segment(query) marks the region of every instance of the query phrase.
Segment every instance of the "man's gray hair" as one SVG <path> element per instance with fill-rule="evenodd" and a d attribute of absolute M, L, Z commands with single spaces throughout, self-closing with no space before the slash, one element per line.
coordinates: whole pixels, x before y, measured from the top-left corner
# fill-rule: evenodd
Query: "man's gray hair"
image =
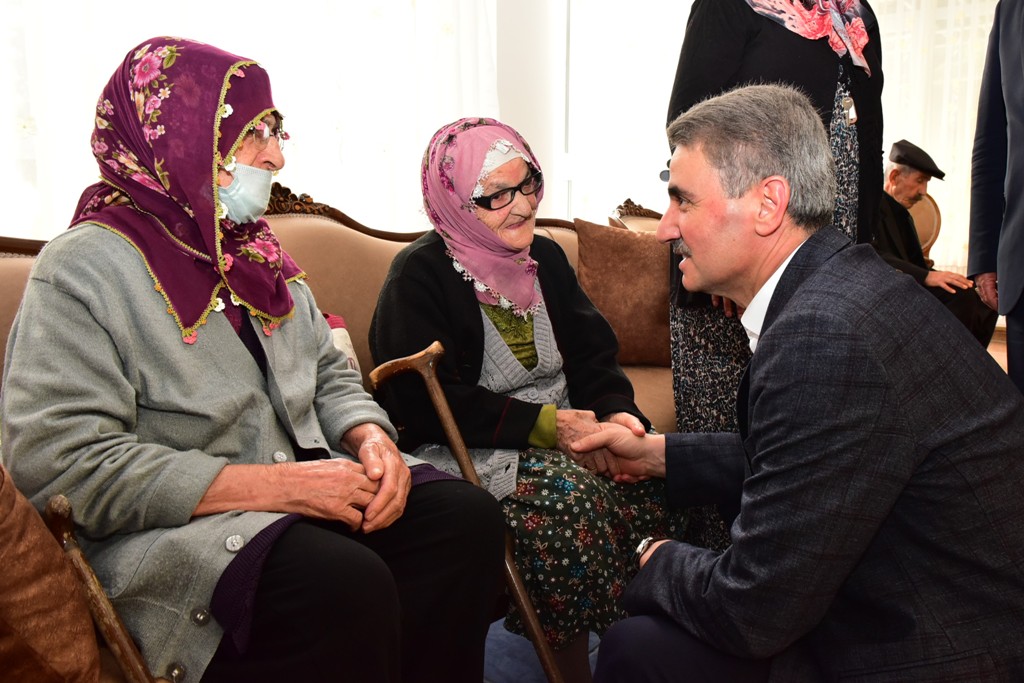
<path fill-rule="evenodd" d="M 897 170 L 899 175 L 904 176 L 917 170 L 910 166 L 900 163 L 887 160 L 884 165 L 883 174 L 884 172 L 884 178 L 887 179 L 892 170 Z"/>
<path fill-rule="evenodd" d="M 828 138 L 821 120 L 807 97 L 797 89 L 782 85 L 754 85 L 738 88 L 701 102 L 679 116 L 669 126 L 667 132 L 671 147 L 700 148 L 709 164 L 718 171 L 720 183 L 727 197 L 738 198 L 756 183 L 776 174 L 787 179 L 791 192 L 787 213 L 795 223 L 812 232 L 832 222 L 836 192 L 834 165 Z"/>

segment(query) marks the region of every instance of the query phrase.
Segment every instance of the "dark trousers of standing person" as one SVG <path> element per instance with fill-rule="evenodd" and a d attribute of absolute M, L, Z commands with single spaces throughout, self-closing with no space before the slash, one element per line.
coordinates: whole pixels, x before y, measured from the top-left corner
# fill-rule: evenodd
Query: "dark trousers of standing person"
<path fill-rule="evenodd" d="M 667 618 L 658 616 L 635 616 L 615 623 L 601 639 L 593 683 L 750 683 L 767 682 L 771 664 L 770 660 L 752 660 L 735 657 L 722 652 L 701 641 Z"/>
<path fill-rule="evenodd" d="M 276 541 L 263 566 L 254 599 L 251 632 L 244 653 L 238 654 L 229 637 L 225 637 L 201 680 L 205 683 L 275 681 L 396 683 L 400 681 L 432 683 L 480 682 L 483 677 L 484 642 L 503 584 L 504 519 L 497 501 L 488 492 L 462 481 L 436 481 L 412 487 L 403 516 L 388 528 L 369 534 L 351 533 L 343 523 L 304 519 L 291 525 Z"/>
<path fill-rule="evenodd" d="M 1007 367 L 1010 378 L 1021 392 L 1024 393 L 1024 298 L 1022 298 L 1011 312 L 1006 315 L 1007 357 Z"/>
<path fill-rule="evenodd" d="M 972 288 L 966 289 L 955 288 L 954 292 L 948 292 L 940 287 L 925 287 L 928 291 L 940 301 L 971 333 L 983 347 L 987 347 L 992 338 L 998 318 L 998 314 L 981 300 L 976 290 Z"/>

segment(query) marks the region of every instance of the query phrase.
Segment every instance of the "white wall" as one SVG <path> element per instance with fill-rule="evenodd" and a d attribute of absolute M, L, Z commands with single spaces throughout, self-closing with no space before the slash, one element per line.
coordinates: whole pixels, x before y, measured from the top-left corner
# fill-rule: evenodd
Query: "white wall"
<path fill-rule="evenodd" d="M 523 132 L 544 165 L 548 185 L 541 215 L 602 221 L 626 197 L 658 211 L 666 205 L 665 186 L 657 177 L 669 155 L 663 133 L 668 99 L 691 0 L 364 0 L 360 3 L 314 0 L 238 4 L 183 0 L 152 10 L 114 10 L 94 0 L 54 7 L 25 0 L 0 0 L 0 92 L 15 94 L 0 110 L 0 130 L 6 135 L 8 210 L 1 234 L 47 239 L 66 227 L 81 190 L 98 176 L 88 145 L 96 96 L 129 47 L 147 37 L 167 33 L 193 37 L 259 60 L 268 69 L 293 139 L 286 150 L 288 165 L 278 178 L 283 184 L 343 209 L 357 220 L 386 230 L 418 230 L 428 227 L 419 198 L 418 163 L 431 134 L 442 124 L 466 115 L 495 115 Z M 904 137 L 927 149 L 948 174 L 945 182 L 933 181 L 931 189 L 943 212 L 943 230 L 932 254 L 938 263 L 953 268 L 965 258 L 970 157 L 978 85 L 994 0 L 872 0 L 883 32 L 885 147 Z M 62 21 L 47 20 L 59 10 Z"/>
<path fill-rule="evenodd" d="M 669 156 L 664 132 L 667 107 L 690 1 L 614 3 L 583 0 L 523 0 L 498 3 L 498 93 L 502 120 L 517 128 L 532 145 L 545 169 L 546 192 L 541 215 L 564 218 L 581 217 L 600 222 L 627 197 L 661 212 L 667 203 L 664 184 L 658 177 Z"/>
<path fill-rule="evenodd" d="M 0 92 L 15 94 L 0 110 L 0 128 L 7 141 L 8 212 L 0 234 L 46 240 L 67 227 L 81 191 L 99 178 L 89 144 L 97 95 L 130 48 L 153 35 L 178 35 L 206 42 L 260 62 L 270 73 L 276 103 L 286 116 L 286 127 L 293 137 L 286 149 L 287 166 L 277 178 L 283 184 L 343 209 L 357 220 L 384 229 L 416 231 L 430 226 L 421 209 L 418 175 L 420 159 L 430 137 L 440 125 L 468 113 L 498 115 L 495 68 L 495 0 L 364 0 L 359 3 L 330 0 L 254 1 L 240 3 L 181 0 L 150 8 L 140 5 L 116 6 L 92 0 L 55 6 L 30 0 L 0 0 Z"/>

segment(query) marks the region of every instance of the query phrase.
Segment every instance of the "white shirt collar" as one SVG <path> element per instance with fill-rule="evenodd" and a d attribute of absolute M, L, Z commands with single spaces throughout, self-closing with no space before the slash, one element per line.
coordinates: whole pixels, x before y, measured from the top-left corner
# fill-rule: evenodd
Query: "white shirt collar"
<path fill-rule="evenodd" d="M 783 273 L 792 259 L 803 243 L 801 243 L 780 265 L 756 293 L 745 310 L 741 317 L 741 322 L 748 336 L 751 352 L 755 351 L 763 326 L 769 304 Z"/>

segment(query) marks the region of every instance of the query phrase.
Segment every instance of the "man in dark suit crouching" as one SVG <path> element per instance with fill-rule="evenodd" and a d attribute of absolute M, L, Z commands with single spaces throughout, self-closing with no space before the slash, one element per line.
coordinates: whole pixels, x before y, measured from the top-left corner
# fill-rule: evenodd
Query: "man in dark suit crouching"
<path fill-rule="evenodd" d="M 680 266 L 684 287 L 730 298 L 745 309 L 742 319 L 754 350 L 736 400 L 740 433 L 636 435 L 612 423 L 573 445 L 579 452 L 608 447 L 620 482 L 655 476 L 667 479 L 670 503 L 680 506 L 717 503 L 735 514 L 730 548 L 718 552 L 674 541 L 645 539 L 638 549 L 640 570 L 623 597 L 630 617 L 613 626 L 601 641 L 596 681 L 846 681 L 1024 680 L 1024 399 L 997 364 L 932 295 L 885 263 L 869 245 L 854 246 L 829 226 L 835 189 L 827 136 L 807 97 L 786 86 L 750 86 L 704 101 L 671 123 L 670 204 L 657 233 L 684 257 Z"/>

